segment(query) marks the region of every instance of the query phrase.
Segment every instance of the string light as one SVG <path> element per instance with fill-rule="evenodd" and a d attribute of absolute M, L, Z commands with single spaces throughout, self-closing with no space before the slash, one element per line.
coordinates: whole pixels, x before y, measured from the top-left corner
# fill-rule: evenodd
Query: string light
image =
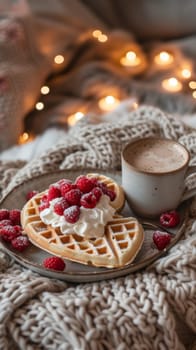
<path fill-rule="evenodd" d="M 78 111 L 77 113 L 76 111 L 76 113 L 69 116 L 68 115 L 67 121 L 69 126 L 72 126 L 76 124 L 80 119 L 84 117 L 84 113 Z"/>
<path fill-rule="evenodd" d="M 163 80 L 162 83 L 162 87 L 166 90 L 170 92 L 180 92 L 178 91 L 182 90 L 182 83 L 176 78 L 175 77 L 171 77 L 171 78 Z"/>
<path fill-rule="evenodd" d="M 120 63 L 124 66 L 129 66 L 133 67 L 138 66 L 141 62 L 140 56 L 139 58 L 136 53 L 137 52 L 132 51 L 128 51 L 125 56 L 121 58 Z"/>
<path fill-rule="evenodd" d="M 183 64 L 184 68 L 178 69 L 178 73 L 174 73 L 180 78 L 181 76 L 181 81 L 176 78 L 172 77 L 167 79 L 164 79 L 161 83 L 162 88 L 172 93 L 181 91 L 183 88 L 182 79 L 189 79 L 192 74 L 190 67 L 190 65 L 187 61 L 183 60 Z M 136 46 L 132 46 L 133 50 L 128 50 L 120 60 L 121 65 L 126 67 L 135 68 L 134 72 L 138 72 L 144 64 L 146 60 L 142 53 L 138 49 Z M 167 50 L 164 50 L 154 55 L 153 62 L 161 68 L 169 65 L 174 63 L 175 55 Z M 111 95 L 101 98 L 98 102 L 99 108 L 103 111 L 111 111 L 117 107 L 120 103 L 119 99 Z M 108 36 L 98 29 L 94 29 L 91 33 L 94 38 L 101 43 L 108 41 Z M 68 125 L 73 125 L 85 115 L 81 112 L 77 112 L 67 117 Z M 54 57 L 55 64 L 59 65 L 63 63 L 65 59 L 63 55 L 59 54 Z M 45 106 L 43 102 L 40 101 L 35 104 L 35 109 L 39 111 L 43 110 Z M 41 87 L 41 94 L 46 95 L 50 92 L 50 88 L 46 85 Z M 187 84 L 189 84 L 190 89 L 196 90 L 196 85 L 196 81 L 191 81 Z M 132 107 L 133 109 L 138 107 L 137 101 Z M 195 90 L 192 94 L 196 100 L 196 92 Z M 178 64 L 180 62 L 177 62 L 177 67 L 179 67 Z"/>
<path fill-rule="evenodd" d="M 172 63 L 173 63 L 174 59 L 173 55 L 170 53 L 166 51 L 161 51 L 161 52 L 157 54 L 154 58 L 154 61 L 157 65 L 162 66 L 166 66 Z"/>
<path fill-rule="evenodd" d="M 192 89 L 196 89 L 196 81 L 190 81 L 189 83 L 189 87 Z"/>
<path fill-rule="evenodd" d="M 101 34 L 98 38 L 97 37 L 98 41 L 103 43 L 107 41 L 108 39 L 107 35 L 103 34 Z"/>
<path fill-rule="evenodd" d="M 21 145 L 31 141 L 35 138 L 34 137 L 33 135 L 26 132 L 25 132 L 19 136 L 18 143 L 19 144 Z"/>
<path fill-rule="evenodd" d="M 62 64 L 64 61 L 64 57 L 63 56 L 59 54 L 60 55 L 56 55 L 54 59 L 54 62 L 57 64 Z"/>
<path fill-rule="evenodd" d="M 39 111 L 44 109 L 44 103 L 42 102 L 37 102 L 35 106 L 36 110 L 40 110 Z"/>
<path fill-rule="evenodd" d="M 94 38 L 97 38 L 102 35 L 102 32 L 101 31 L 96 29 L 96 30 L 93 31 L 92 34 Z"/>
<path fill-rule="evenodd" d="M 188 79 L 191 77 L 191 73 L 190 69 L 186 68 L 185 68 L 181 70 L 181 74 L 183 78 Z"/>
<path fill-rule="evenodd" d="M 47 86 L 42 86 L 40 91 L 42 91 L 40 92 L 44 95 L 46 95 L 50 92 L 50 88 Z"/>
<path fill-rule="evenodd" d="M 134 110 L 138 108 L 139 106 L 138 102 L 134 102 L 132 105 L 132 109 L 134 109 Z"/>
<path fill-rule="evenodd" d="M 20 134 L 19 140 L 19 144 L 23 144 L 23 143 L 27 142 L 27 141 L 29 138 L 29 134 L 26 132 L 24 132 L 21 136 Z"/>
<path fill-rule="evenodd" d="M 120 102 L 119 99 L 118 99 L 111 95 L 107 96 L 106 96 L 100 99 L 98 103 L 100 109 L 104 111 L 110 111 L 117 107 L 118 106 Z"/>
<path fill-rule="evenodd" d="M 102 31 L 97 29 L 92 32 L 92 36 L 98 40 L 98 41 L 103 43 L 107 41 L 108 40 L 108 36 L 106 34 L 102 33 Z"/>

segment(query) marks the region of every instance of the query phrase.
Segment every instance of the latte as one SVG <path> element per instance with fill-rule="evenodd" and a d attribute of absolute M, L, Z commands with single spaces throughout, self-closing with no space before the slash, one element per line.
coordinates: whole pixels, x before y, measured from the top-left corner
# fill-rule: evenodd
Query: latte
<path fill-rule="evenodd" d="M 179 169 L 187 164 L 188 158 L 187 153 L 183 146 L 176 142 L 168 139 L 147 138 L 145 139 L 136 141 L 131 144 L 125 149 L 124 154 L 124 158 L 131 166 L 135 168 L 139 171 L 149 173 L 163 173 L 172 172 Z"/>

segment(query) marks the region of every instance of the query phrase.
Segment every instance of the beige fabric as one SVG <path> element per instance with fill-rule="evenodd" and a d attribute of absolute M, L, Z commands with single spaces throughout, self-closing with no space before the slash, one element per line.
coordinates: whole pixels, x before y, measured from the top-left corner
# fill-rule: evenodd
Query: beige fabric
<path fill-rule="evenodd" d="M 97 1 L 91 0 L 83 0 L 83 2 L 101 18 L 104 22 L 109 24 L 111 28 L 121 27 L 134 33 L 136 37 L 142 40 L 150 39 L 151 40 L 160 40 L 171 39 L 196 34 L 196 26 L 195 19 L 196 9 L 194 0 L 189 0 L 186 5 L 183 0 L 167 0 L 163 1 L 159 0 L 115 0 L 101 0 Z"/>
<path fill-rule="evenodd" d="M 190 214 L 185 234 L 181 241 L 172 248 L 169 254 L 142 271 L 115 280 L 73 285 L 41 277 L 8 259 L 7 255 L 0 252 L 0 349 L 41 350 L 97 350 L 113 349 L 124 350 L 168 350 L 193 350 L 196 319 L 196 285 L 195 259 L 196 201 L 194 197 L 190 210 Z M 110 39 L 103 48 L 91 39 L 89 44 L 89 30 L 96 27 L 108 29 L 101 16 L 97 16 L 80 2 L 75 0 L 19 1 L 14 3 L 6 0 L 1 2 L 0 35 L 0 132 L 0 149 L 6 148 L 16 142 L 22 130 L 24 117 L 30 112 L 39 97 L 41 86 L 49 74 L 54 73 L 50 79 L 52 94 L 44 99 L 47 106 L 44 112 L 31 113 L 27 121 L 30 129 L 39 132 L 54 124 L 65 124 L 67 115 L 71 113 L 82 104 L 94 101 L 104 92 L 113 86 L 120 90 L 122 98 L 136 94 L 140 101 L 155 105 L 172 112 L 195 112 L 195 101 L 185 94 L 172 96 L 159 91 L 157 83 L 157 72 L 152 69 L 144 80 L 133 81 L 133 74 L 117 68 L 116 64 L 121 54 L 129 45 L 133 45 L 143 52 L 143 48 L 136 44 L 131 32 L 108 30 Z M 95 125 L 88 125 L 88 117 L 74 128 L 48 151 L 41 153 L 41 149 L 37 150 L 37 157 L 28 162 L 0 161 L 0 199 L 18 184 L 39 174 L 45 174 L 53 170 L 83 168 L 120 169 L 120 153 L 126 142 L 151 135 L 168 137 L 183 143 L 191 151 L 191 164 L 196 164 L 196 135 L 195 130 L 188 128 L 174 115 L 167 115 L 160 109 L 145 106 L 135 111 L 121 111 L 109 114 L 107 123 Z M 184 52 L 195 57 L 195 36 L 170 43 L 175 48 L 182 48 Z M 57 74 L 56 69 L 53 65 L 53 57 L 59 53 L 67 54 L 61 74 Z M 186 180 L 186 191 L 196 187 L 196 174 Z M 13 7 L 13 11 L 4 10 L 7 4 Z M 183 24 L 189 27 L 191 21 L 187 21 Z M 118 10 L 115 20 L 121 17 Z M 93 104 L 90 109 L 96 111 Z"/>
<path fill-rule="evenodd" d="M 24 126 L 23 122 L 26 115 L 30 113 L 39 97 L 40 93 L 40 89 L 47 76 L 54 71 L 54 55 L 67 52 L 67 61 L 65 61 L 65 67 L 72 56 L 81 33 L 83 33 L 93 26 L 103 26 L 100 21 L 76 0 L 71 1 L 55 1 L 47 0 L 47 7 L 45 2 L 24 0 L 19 2 L 14 5 L 3 1 L 0 5 L 1 14 L 0 21 L 0 124 L 1 137 L 0 142 L 0 150 L 4 149 L 13 144 L 17 143 L 19 136 L 23 130 Z M 76 19 L 74 13 L 80 13 L 80 17 Z"/>
<path fill-rule="evenodd" d="M 140 102 L 160 107 L 168 112 L 191 113 L 195 111 L 196 100 L 191 97 L 191 92 L 183 91 L 181 95 L 164 94 L 160 87 L 163 75 L 151 66 L 152 61 L 151 56 L 154 51 L 166 46 L 177 54 L 182 51 L 181 55 L 183 60 L 195 59 L 195 41 L 194 22 L 191 30 L 191 21 L 187 19 L 188 15 L 195 13 L 192 1 L 186 7 L 186 12 L 183 11 L 185 21 L 181 21 L 182 13 L 176 12 L 176 21 L 180 23 L 180 33 L 184 36 L 174 41 L 171 30 L 169 42 L 150 42 L 140 43 L 136 41 L 138 29 L 129 27 L 130 20 L 127 13 L 135 20 L 145 9 L 146 15 L 138 22 L 141 26 L 141 31 L 146 26 L 145 33 L 152 30 L 156 24 L 155 32 L 159 34 L 159 26 L 152 20 L 154 8 L 156 6 L 156 17 L 159 25 L 163 6 L 159 0 L 160 11 L 155 2 L 131 1 L 98 1 L 99 10 L 92 1 L 66 0 L 49 0 L 45 1 L 33 0 L 19 0 L 15 2 L 2 0 L 0 4 L 1 15 L 0 22 L 0 151 L 16 143 L 25 126 L 30 132 L 40 133 L 47 128 L 55 125 L 66 127 L 67 116 L 84 107 L 85 113 L 97 111 L 97 102 L 101 94 L 116 94 L 121 99 L 136 96 Z M 120 64 L 120 59 L 126 51 L 133 48 L 141 54 L 145 63 L 140 71 L 141 75 L 137 78 L 138 71 L 124 69 Z M 108 35 L 108 41 L 103 44 L 92 37 L 92 30 L 98 28 Z M 46 83 L 50 85 L 51 93 L 45 96 L 40 96 L 40 87 Z M 58 67 L 54 64 L 54 57 L 57 53 L 64 55 L 64 63 Z M 175 0 L 170 7 L 165 6 L 165 12 L 171 15 L 170 20 L 171 25 L 175 11 Z M 41 99 L 45 106 L 44 111 L 38 111 L 34 109 L 36 102 Z M 162 25 L 169 27 L 163 16 Z M 160 26 L 160 38 L 166 38 L 162 32 Z M 171 72 L 166 70 L 164 74 L 169 77 Z M 146 60 L 149 65 L 146 72 Z M 183 37 L 189 34 L 193 37 Z M 152 23 L 151 30 L 148 22 Z"/>
<path fill-rule="evenodd" d="M 194 199 L 190 208 L 190 214 L 184 237 L 171 249 L 168 255 L 160 259 L 147 268 L 122 278 L 94 283 L 80 284 L 73 285 L 41 277 L 13 262 L 8 263 L 4 254 L 0 254 L 0 260 L 2 271 L 0 285 L 0 348 L 5 350 L 13 348 L 14 341 L 21 350 L 31 349 L 46 350 L 66 349 L 81 350 L 129 349 L 162 350 L 194 350 L 194 336 L 196 321 L 196 266 L 195 253 L 196 241 L 195 237 L 196 225 L 196 200 Z M 144 106 L 135 111 L 127 113 L 112 113 L 107 117 L 111 120 L 105 124 L 89 125 L 84 122 L 72 129 L 67 137 L 63 137 L 50 151 L 31 161 L 23 167 L 22 163 L 1 163 L 1 179 L 0 186 L 4 194 L 26 179 L 57 169 L 70 169 L 92 167 L 102 169 L 120 169 L 120 152 L 127 142 L 150 135 L 166 137 L 177 140 L 186 146 L 191 153 L 191 163 L 196 164 L 196 135 L 195 131 L 186 127 L 174 116 L 165 114 L 159 109 Z M 186 189 L 196 188 L 196 173 L 187 180 Z M 120 122 L 112 122 L 112 117 Z"/>

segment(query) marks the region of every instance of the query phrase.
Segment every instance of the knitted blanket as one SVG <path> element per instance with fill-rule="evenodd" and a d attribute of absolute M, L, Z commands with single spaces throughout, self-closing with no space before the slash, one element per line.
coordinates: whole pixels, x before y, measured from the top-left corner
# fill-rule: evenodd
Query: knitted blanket
<path fill-rule="evenodd" d="M 82 284 L 73 284 L 43 277 L 21 266 L 9 258 L 1 249 L 0 258 L 0 349 L 57 350 L 71 349 L 78 350 L 101 350 L 110 349 L 127 350 L 131 349 L 146 350 L 179 350 L 194 349 L 194 333 L 196 329 L 196 261 L 195 257 L 196 235 L 196 198 L 192 198 L 186 230 L 181 240 L 170 250 L 168 255 L 163 257 L 141 271 L 129 274 L 125 277 L 97 282 Z M 39 174 L 46 174 L 53 170 L 82 168 L 81 173 L 85 168 L 104 169 L 121 169 L 120 156 L 122 148 L 130 141 L 148 136 L 159 136 L 177 140 L 188 148 L 191 155 L 191 165 L 196 164 L 196 132 L 182 123 L 178 118 L 164 113 L 158 108 L 143 106 L 132 112 L 114 112 L 107 117 L 109 121 L 101 124 L 91 125 L 84 121 L 77 125 L 52 148 L 26 164 L 22 162 L 0 162 L 0 178 L 1 198 L 18 184 Z M 186 181 L 186 190 L 196 188 L 196 174 L 192 174 Z"/>

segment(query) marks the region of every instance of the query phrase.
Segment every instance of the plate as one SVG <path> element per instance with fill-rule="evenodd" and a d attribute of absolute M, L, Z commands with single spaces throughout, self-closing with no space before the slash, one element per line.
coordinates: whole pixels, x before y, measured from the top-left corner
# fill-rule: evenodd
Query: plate
<path fill-rule="evenodd" d="M 21 253 L 12 249 L 10 245 L 2 240 L 1 243 L 1 248 L 16 261 L 25 267 L 45 276 L 72 282 L 91 282 L 120 277 L 139 270 L 147 266 L 156 260 L 167 254 L 169 250 L 180 238 L 184 231 L 186 224 L 186 219 L 188 215 L 188 205 L 186 201 L 178 209 L 180 213 L 181 221 L 177 228 L 169 231 L 172 235 L 171 243 L 162 251 L 158 251 L 154 245 L 152 239 L 153 232 L 158 229 L 166 232 L 166 229 L 160 226 L 158 222 L 154 220 L 145 221 L 141 218 L 137 218 L 143 226 L 145 233 L 145 237 L 144 242 L 140 251 L 132 263 L 120 268 L 112 268 L 95 267 L 69 261 L 65 259 L 66 267 L 64 271 L 58 271 L 46 269 L 42 266 L 42 261 L 47 257 L 51 255 L 32 244 L 24 251 Z M 36 177 L 23 183 L 15 188 L 12 192 L 8 194 L 0 204 L 0 208 L 14 209 L 12 208 L 22 209 L 22 208 L 26 201 L 26 195 L 29 191 L 36 190 L 40 192 L 46 189 L 50 184 L 55 182 L 62 178 L 67 178 L 73 181 L 79 175 L 91 172 L 97 173 L 101 173 L 112 178 L 121 185 L 121 172 L 115 171 L 107 171 L 91 169 L 84 170 L 64 170 Z M 124 216 L 135 216 L 126 203 L 121 214 Z"/>

